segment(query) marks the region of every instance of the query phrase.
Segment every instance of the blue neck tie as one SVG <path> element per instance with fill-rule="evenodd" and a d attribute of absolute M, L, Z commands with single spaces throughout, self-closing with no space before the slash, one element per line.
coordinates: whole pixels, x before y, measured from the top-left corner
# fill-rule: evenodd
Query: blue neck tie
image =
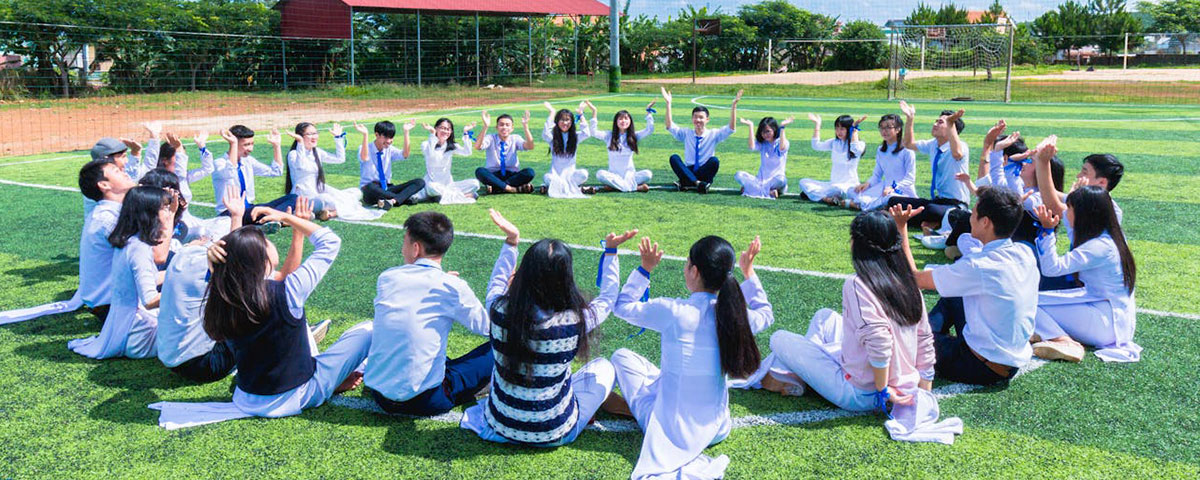
<path fill-rule="evenodd" d="M 388 188 L 387 182 L 384 171 L 383 160 L 382 162 L 383 152 L 381 151 L 377 151 L 376 156 L 376 166 L 379 183 L 381 187 L 385 190 Z"/>
<path fill-rule="evenodd" d="M 500 170 L 501 176 L 506 176 L 506 141 L 500 140 L 497 136 L 497 140 L 499 140 L 499 147 L 498 145 L 499 152 L 498 156 L 499 158 Z"/>
<path fill-rule="evenodd" d="M 239 162 L 237 166 L 237 170 L 238 178 L 240 186 L 240 193 L 243 198 L 244 205 L 248 209 L 250 205 L 250 200 L 246 194 L 247 188 L 246 182 L 242 168 L 243 165 L 239 158 Z"/>
<path fill-rule="evenodd" d="M 937 199 L 937 184 L 938 180 L 937 175 L 938 161 L 942 153 L 940 147 L 935 149 L 935 152 L 932 158 L 932 174 L 930 190 L 930 199 Z"/>
<path fill-rule="evenodd" d="M 566 132 L 562 132 L 562 145 L 564 154 L 567 152 L 568 148 L 568 133 Z"/>
<path fill-rule="evenodd" d="M 694 162 L 692 168 L 694 173 L 697 171 L 700 164 L 700 156 L 702 136 L 695 136 L 695 149 Z"/>

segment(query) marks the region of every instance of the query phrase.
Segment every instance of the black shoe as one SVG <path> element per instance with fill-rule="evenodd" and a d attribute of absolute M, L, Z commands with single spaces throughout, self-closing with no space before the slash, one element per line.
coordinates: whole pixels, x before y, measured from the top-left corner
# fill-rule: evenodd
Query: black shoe
<path fill-rule="evenodd" d="M 697 182 L 696 189 L 699 194 L 704 194 L 708 193 L 708 191 L 710 184 L 707 182 L 699 181 L 701 182 Z"/>
<path fill-rule="evenodd" d="M 673 184 L 677 190 L 681 192 L 685 190 L 685 188 L 682 184 L 681 182 L 675 181 L 677 182 L 673 182 Z"/>
<path fill-rule="evenodd" d="M 389 201 L 385 199 L 382 199 L 377 202 L 376 206 L 381 209 L 387 211 L 391 209 L 394 205 Z"/>

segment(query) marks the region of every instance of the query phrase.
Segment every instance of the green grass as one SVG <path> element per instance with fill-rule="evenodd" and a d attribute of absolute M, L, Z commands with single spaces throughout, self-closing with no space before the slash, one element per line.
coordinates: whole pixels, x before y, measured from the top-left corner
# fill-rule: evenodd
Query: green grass
<path fill-rule="evenodd" d="M 321 477 L 484 478 L 626 478 L 637 458 L 641 434 L 588 431 L 571 445 L 548 451 L 489 444 L 447 422 L 384 416 L 329 404 L 283 420 L 247 419 L 171 432 L 156 427 L 156 412 L 144 408 L 154 401 L 221 401 L 229 398 L 229 381 L 197 386 L 181 381 L 153 360 L 88 360 L 65 349 L 67 340 L 94 334 L 100 325 L 86 313 L 71 313 L 0 328 L 0 478 L 196 477 L 307 478 Z M 1006 388 L 988 388 L 942 400 L 943 415 L 962 417 L 967 430 L 953 446 L 905 444 L 889 441 L 877 416 L 853 417 L 803 425 L 739 428 L 707 454 L 731 456 L 729 478 L 771 478 L 895 476 L 910 477 L 1196 478 L 1200 470 L 1200 385 L 1194 371 L 1200 350 L 1193 340 L 1196 320 L 1142 314 L 1136 339 L 1145 349 L 1142 363 L 1112 366 L 1091 356 L 1079 365 L 1051 364 L 1021 377 Z M 1200 107 L 970 104 L 965 135 L 975 160 L 985 128 L 1000 117 L 1032 139 L 1059 133 L 1061 154 L 1072 176 L 1086 153 L 1114 152 L 1126 163 L 1128 174 L 1113 194 L 1125 210 L 1125 227 L 1139 265 L 1139 308 L 1199 314 L 1200 297 L 1193 280 L 1200 263 L 1200 236 L 1190 224 L 1200 198 Z M 723 192 L 704 196 L 654 190 L 646 194 L 606 194 L 570 202 L 529 195 L 484 197 L 477 204 L 396 209 L 379 221 L 398 226 L 410 212 L 431 208 L 449 214 L 459 232 L 495 234 L 485 210 L 496 207 L 516 222 L 525 238 L 558 237 L 574 244 L 594 245 L 607 231 L 638 227 L 679 257 L 702 234 L 720 234 L 740 246 L 759 234 L 764 242 L 762 265 L 836 273 L 850 273 L 847 231 L 853 213 L 797 200 L 758 201 Z M 69 298 L 76 284 L 80 201 L 76 193 L 0 184 L 0 196 L 11 200 L 0 213 L 0 310 Z M 398 229 L 333 222 L 328 224 L 345 239 L 342 254 L 308 305 L 309 317 L 335 320 L 327 347 L 340 331 L 371 316 L 375 277 L 385 268 L 401 263 Z M 797 114 L 788 173 L 793 189 L 798 178 L 828 176 L 828 157 L 806 147 L 811 131 L 803 114 L 814 110 L 829 119 L 842 112 L 873 117 L 898 110 L 892 102 L 854 100 L 816 101 L 748 96 L 740 107 L 745 116 Z M 777 315 L 775 326 L 758 337 L 761 347 L 776 329 L 803 331 L 814 311 L 826 307 L 840 309 L 840 280 L 764 270 L 761 276 Z M 0 159 L 0 179 L 71 188 L 86 151 Z M 480 292 L 501 244 L 497 240 L 459 235 L 445 262 Z M 731 395 L 733 417 L 832 408 L 815 394 L 797 399 L 739 390 Z M 600 355 L 627 346 L 657 361 L 659 337 L 652 332 L 627 340 L 636 329 L 613 317 L 601 326 Z M 656 185 L 672 180 L 665 158 L 679 148 L 664 132 L 660 104 L 656 133 L 643 143 L 637 166 L 654 170 Z M 722 165 L 716 187 L 736 189 L 733 171 L 757 169 L 757 157 L 746 150 L 744 127 L 718 150 Z M 728 89 L 676 96 L 680 121 L 692 100 L 713 105 L 714 124 L 727 121 Z M 655 295 L 685 295 L 680 261 L 667 261 L 656 275 Z M 620 107 L 639 113 L 650 96 L 595 96 L 604 123 Z M 596 252 L 576 252 L 577 281 L 593 294 Z M 328 183 L 337 187 L 357 186 L 357 163 L 327 166 Z M 578 163 L 593 173 L 607 163 L 599 141 L 581 145 Z M 462 354 L 483 340 L 455 327 L 449 353 Z M 950 104 L 918 102 L 918 136 L 926 137 L 931 114 Z M 522 155 L 522 163 L 543 173 L 549 161 L 540 138 L 536 150 Z M 424 166 L 419 156 L 394 168 L 397 180 L 420 176 Z M 258 179 L 260 201 L 283 192 L 281 179 Z M 420 114 L 422 121 L 445 115 L 461 125 L 477 118 L 464 110 Z M 455 165 L 455 177 L 467 177 L 483 160 L 480 153 Z M 541 106 L 521 104 L 492 111 L 533 110 L 535 131 L 543 121 Z M 208 179 L 193 184 L 197 202 L 213 200 Z M 940 253 L 918 249 L 918 262 L 944 263 Z M 919 160 L 918 189 L 927 189 L 928 159 Z M 870 152 L 859 167 L 864 179 L 874 164 Z M 622 256 L 623 276 L 637 263 L 633 256 Z M 258 159 L 270 160 L 265 142 L 259 142 Z M 864 140 L 877 145 L 878 135 L 868 128 Z M 574 106 L 577 97 L 555 101 L 556 106 Z M 209 216 L 212 209 L 196 206 L 195 214 Z M 219 155 L 226 146 L 214 141 L 211 146 Z M 351 132 L 351 152 L 360 139 Z M 288 236 L 275 235 L 283 249 Z"/>

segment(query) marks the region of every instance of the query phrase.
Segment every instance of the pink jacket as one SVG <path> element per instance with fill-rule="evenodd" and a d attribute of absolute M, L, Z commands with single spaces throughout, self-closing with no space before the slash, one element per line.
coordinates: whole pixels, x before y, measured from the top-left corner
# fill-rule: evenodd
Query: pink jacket
<path fill-rule="evenodd" d="M 902 325 L 888 318 L 880 302 L 867 286 L 855 275 L 845 281 L 843 288 L 843 338 L 841 351 L 842 361 L 847 380 L 861 390 L 874 391 L 874 375 L 872 367 L 880 368 L 890 366 L 888 384 L 907 392 L 916 388 L 919 378 L 933 379 L 935 356 L 933 336 L 927 315 L 923 314 L 920 322 L 914 325 Z M 922 296 L 922 312 L 926 311 Z"/>

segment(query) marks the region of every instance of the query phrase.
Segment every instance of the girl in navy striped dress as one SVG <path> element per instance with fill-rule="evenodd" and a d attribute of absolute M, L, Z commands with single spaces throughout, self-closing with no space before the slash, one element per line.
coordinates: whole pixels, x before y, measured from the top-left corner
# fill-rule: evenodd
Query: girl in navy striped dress
<path fill-rule="evenodd" d="M 572 375 L 571 364 L 576 357 L 587 358 L 588 334 L 608 317 L 619 290 L 619 270 L 615 248 L 636 234 L 634 230 L 620 235 L 610 233 L 605 240 L 606 249 L 601 260 L 600 295 L 590 302 L 585 301 L 574 281 L 572 251 L 557 239 L 541 239 L 526 252 L 507 289 L 487 292 L 492 324 L 491 343 L 495 359 L 490 396 L 464 412 L 461 426 L 476 433 L 485 440 L 542 447 L 555 447 L 572 442 L 588 424 L 615 384 L 615 370 L 607 359 L 596 357 Z M 493 210 L 493 220 L 506 234 L 506 244 L 516 247 L 520 234 L 514 226 Z"/>

